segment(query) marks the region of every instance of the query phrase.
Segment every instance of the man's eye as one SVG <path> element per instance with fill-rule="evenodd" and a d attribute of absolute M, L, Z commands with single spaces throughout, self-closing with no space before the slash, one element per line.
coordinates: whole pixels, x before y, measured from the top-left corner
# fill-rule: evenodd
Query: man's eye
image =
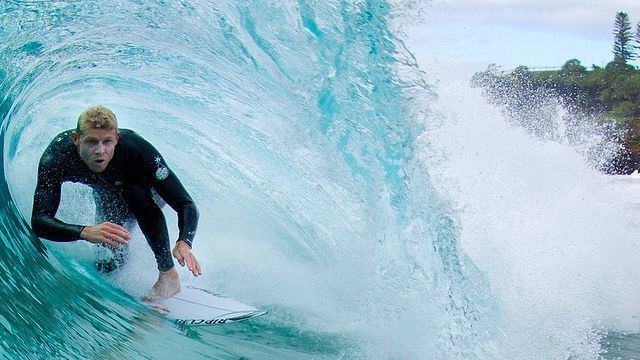
<path fill-rule="evenodd" d="M 97 144 L 97 141 L 95 140 L 87 140 L 87 143 L 91 145 L 93 145 Z"/>

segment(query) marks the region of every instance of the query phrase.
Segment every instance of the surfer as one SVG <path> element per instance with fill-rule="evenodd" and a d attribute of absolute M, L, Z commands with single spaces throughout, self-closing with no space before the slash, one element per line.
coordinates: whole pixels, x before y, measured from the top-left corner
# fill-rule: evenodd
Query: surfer
<path fill-rule="evenodd" d="M 116 115 L 106 107 L 100 105 L 86 109 L 78 118 L 76 129 L 63 132 L 55 137 L 44 152 L 40 160 L 31 221 L 34 232 L 40 237 L 59 242 L 68 242 L 82 239 L 102 246 L 101 250 L 108 250 L 110 256 L 98 260 L 96 266 L 100 271 L 109 272 L 123 264 L 127 252 L 131 226 L 137 221 L 156 259 L 159 275 L 150 292 L 142 298 L 146 301 L 157 301 L 172 296 L 180 290 L 180 281 L 172 258 L 172 254 L 181 266 L 187 266 L 194 276 L 202 275 L 200 265 L 191 250 L 198 222 L 198 211 L 193 201 L 176 176 L 169 168 L 160 154 L 152 145 L 132 130 L 118 128 Z M 86 184 L 92 188 L 96 205 L 96 225 L 79 225 L 66 223 L 55 218 L 60 201 L 62 182 L 74 182 Z M 166 201 L 178 214 L 179 235 L 174 248 L 170 252 L 170 241 L 165 218 L 161 210 Z"/>

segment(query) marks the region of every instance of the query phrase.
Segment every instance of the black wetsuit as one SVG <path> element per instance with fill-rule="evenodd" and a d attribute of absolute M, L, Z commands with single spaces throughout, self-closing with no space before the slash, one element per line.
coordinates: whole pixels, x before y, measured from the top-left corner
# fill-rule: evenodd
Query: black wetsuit
<path fill-rule="evenodd" d="M 110 221 L 123 226 L 132 220 L 137 221 L 155 256 L 159 270 L 166 271 L 174 266 L 171 254 L 169 237 L 165 219 L 160 207 L 154 198 L 155 192 L 178 213 L 179 239 L 187 242 L 191 246 L 195 235 L 198 219 L 198 211 L 193 201 L 176 176 L 168 167 L 159 152 L 148 142 L 133 131 L 126 129 L 120 129 L 120 138 L 115 148 L 113 157 L 103 172 L 94 172 L 83 162 L 71 137 L 72 129 L 56 136 L 44 152 L 39 163 L 37 187 L 35 191 L 32 218 L 32 228 L 38 236 L 54 241 L 63 242 L 78 240 L 84 226 L 65 223 L 55 218 L 59 204 L 62 183 L 67 181 L 86 184 L 94 190 L 94 198 L 96 202 L 96 218 L 97 222 Z"/>

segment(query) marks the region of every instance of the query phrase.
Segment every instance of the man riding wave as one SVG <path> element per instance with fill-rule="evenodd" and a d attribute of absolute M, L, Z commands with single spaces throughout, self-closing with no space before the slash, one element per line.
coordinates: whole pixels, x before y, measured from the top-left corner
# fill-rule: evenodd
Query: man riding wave
<path fill-rule="evenodd" d="M 180 281 L 172 259 L 172 254 L 181 266 L 187 266 L 194 276 L 202 275 L 200 265 L 191 250 L 198 223 L 198 211 L 193 201 L 176 176 L 169 168 L 160 154 L 152 145 L 132 130 L 118 129 L 117 120 L 114 113 L 103 105 L 87 108 L 78 118 L 76 129 L 63 132 L 57 135 L 44 152 L 40 160 L 31 221 L 34 232 L 40 237 L 59 242 L 83 240 L 98 244 L 112 251 L 112 256 L 96 263 L 98 270 L 109 272 L 123 264 L 127 252 L 131 226 L 137 222 L 154 254 L 159 270 L 158 279 L 149 293 L 142 299 L 146 301 L 157 301 L 172 296 L 180 290 Z M 81 225 L 65 223 L 55 218 L 60 201 L 62 182 L 75 182 L 88 185 L 93 189 L 96 206 L 96 225 Z M 178 214 L 179 235 L 172 252 L 165 217 L 161 210 L 166 201 Z"/>

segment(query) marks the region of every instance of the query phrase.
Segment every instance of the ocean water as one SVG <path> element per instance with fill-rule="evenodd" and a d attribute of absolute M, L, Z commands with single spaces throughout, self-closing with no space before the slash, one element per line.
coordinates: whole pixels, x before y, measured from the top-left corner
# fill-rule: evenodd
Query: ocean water
<path fill-rule="evenodd" d="M 421 67 L 403 40 L 401 24 L 412 17 L 418 3 L 378 1 L 69 1 L 3 1 L 0 5 L 0 107 L 3 168 L 0 180 L 0 273 L 0 357 L 10 359 L 585 359 L 638 357 L 639 270 L 635 202 L 626 195 L 636 183 L 600 175 L 590 165 L 585 152 L 561 138 L 537 139 L 509 122 L 466 83 Z M 135 129 L 160 150 L 200 207 L 201 221 L 193 249 L 203 267 L 203 276 L 194 278 L 180 268 L 183 284 L 197 284 L 270 311 L 267 315 L 246 322 L 206 328 L 180 328 L 136 300 L 157 277 L 153 258 L 139 231 L 134 232 L 128 264 L 108 277 L 93 270 L 94 248 L 85 242 L 57 244 L 40 240 L 30 231 L 29 222 L 38 158 L 54 134 L 74 126 L 80 111 L 92 104 L 105 104 L 115 111 L 121 127 Z M 74 223 L 92 223 L 94 209 L 89 188 L 65 183 L 58 217 Z M 175 214 L 165 208 L 173 239 L 177 236 Z"/>

